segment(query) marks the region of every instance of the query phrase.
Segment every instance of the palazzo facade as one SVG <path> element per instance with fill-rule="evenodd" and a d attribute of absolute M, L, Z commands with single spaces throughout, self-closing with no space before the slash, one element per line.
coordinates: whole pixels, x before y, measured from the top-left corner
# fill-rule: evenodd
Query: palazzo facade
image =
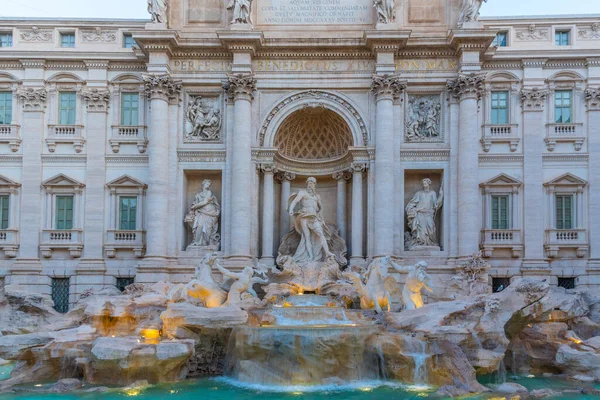
<path fill-rule="evenodd" d="M 281 239 L 294 225 L 287 209 L 289 196 L 305 186 L 308 177 L 315 177 L 326 223 L 336 226 L 347 245 L 350 265 L 363 265 L 378 256 L 393 256 L 401 265 L 426 260 L 429 272 L 440 286 L 451 279 L 467 257 L 480 251 L 490 265 L 488 273 L 495 290 L 517 276 L 537 276 L 566 287 L 600 285 L 600 20 L 597 16 L 477 18 L 478 8 L 468 16 L 469 0 L 413 0 L 376 2 L 375 9 L 371 0 L 234 0 L 230 9 L 224 0 L 172 0 L 165 9 L 150 1 L 154 20 L 0 19 L 0 283 L 50 294 L 65 307 L 88 289 L 139 282 L 188 281 L 205 252 L 217 251 L 226 267 L 235 269 L 254 262 L 275 265 Z M 433 214 L 433 243 L 416 243 L 411 228 L 410 203 L 428 178 L 438 203 Z M 197 212 L 208 197 L 214 206 L 208 219 L 197 219 Z"/>

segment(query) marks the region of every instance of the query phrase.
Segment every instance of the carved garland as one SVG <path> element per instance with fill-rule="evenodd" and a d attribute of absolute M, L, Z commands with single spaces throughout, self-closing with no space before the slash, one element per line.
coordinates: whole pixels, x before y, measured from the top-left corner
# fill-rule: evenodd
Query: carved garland
<path fill-rule="evenodd" d="M 312 90 L 295 94 L 286 98 L 277 104 L 268 115 L 259 132 L 259 142 L 261 147 L 264 146 L 264 142 L 266 134 L 270 125 L 277 115 L 289 105 L 289 104 L 306 99 L 316 99 L 314 100 L 324 99 L 335 102 L 347 110 L 356 120 L 359 126 L 363 138 L 363 142 L 365 146 L 369 143 L 368 139 L 369 139 L 367 127 L 363 119 L 357 109 L 347 101 L 335 94 L 330 93 L 317 90 Z M 329 108 L 327 104 L 323 103 L 323 107 L 330 109 L 335 112 L 335 110 Z"/>

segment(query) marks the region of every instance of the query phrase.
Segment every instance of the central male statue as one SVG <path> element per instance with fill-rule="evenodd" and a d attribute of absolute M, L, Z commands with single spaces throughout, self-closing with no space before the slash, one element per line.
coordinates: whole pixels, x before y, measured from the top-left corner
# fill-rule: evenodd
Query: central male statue
<path fill-rule="evenodd" d="M 295 229 L 301 237 L 300 242 L 293 257 L 293 261 L 297 262 L 314 261 L 321 261 L 325 258 L 334 257 L 334 254 L 329 250 L 328 239 L 332 236 L 324 220 L 322 214 L 322 205 L 320 196 L 316 192 L 316 180 L 313 176 L 307 179 L 307 189 L 293 194 L 290 198 L 288 204 L 288 210 L 290 215 L 295 216 Z M 300 208 L 296 213 L 295 208 L 300 203 Z"/>

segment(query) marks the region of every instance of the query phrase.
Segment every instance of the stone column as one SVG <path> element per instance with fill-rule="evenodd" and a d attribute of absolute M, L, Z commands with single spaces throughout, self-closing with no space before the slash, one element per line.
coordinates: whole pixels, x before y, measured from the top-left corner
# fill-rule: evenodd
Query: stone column
<path fill-rule="evenodd" d="M 288 200 L 291 194 L 291 182 L 296 178 L 295 174 L 288 172 L 284 172 L 282 171 L 277 173 L 276 177 L 281 183 L 280 208 L 280 241 L 290 230 L 290 224 L 291 218 L 287 209 L 288 204 Z"/>
<path fill-rule="evenodd" d="M 168 137 L 169 127 L 169 112 L 168 102 L 171 97 L 178 96 L 181 89 L 181 83 L 173 81 L 169 75 L 149 75 L 144 78 L 146 94 L 150 100 L 150 113 L 148 127 L 148 155 L 149 159 L 148 176 L 147 208 L 146 259 L 155 260 L 166 264 L 168 241 L 167 235 L 169 218 L 168 208 L 169 204 L 168 198 L 169 186 L 168 182 L 169 174 L 169 152 L 176 149 L 169 149 Z"/>
<path fill-rule="evenodd" d="M 333 174 L 333 178 L 337 181 L 337 198 L 336 221 L 337 227 L 339 230 L 340 237 L 345 241 L 347 241 L 346 223 L 346 214 L 347 192 L 347 181 L 353 177 L 349 171 L 344 171 Z"/>
<path fill-rule="evenodd" d="M 260 168 L 263 173 L 263 180 L 262 225 L 262 252 L 261 263 L 262 263 L 268 266 L 274 265 L 273 248 L 274 213 L 274 173 L 272 165 L 261 165 Z"/>
<path fill-rule="evenodd" d="M 229 258 L 232 264 L 238 264 L 243 265 L 251 259 L 251 223 L 252 219 L 251 192 L 248 187 L 253 181 L 253 172 L 251 155 L 252 133 L 251 126 L 252 114 L 251 110 L 253 94 L 256 89 L 256 80 L 252 74 L 230 75 L 226 87 L 228 94 L 234 100 L 234 117 L 232 153 L 231 162 L 232 176 L 231 209 L 231 244 Z"/>
<path fill-rule="evenodd" d="M 479 149 L 480 129 L 478 125 L 478 102 L 483 89 L 484 75 L 474 73 L 461 75 L 455 80 L 448 82 L 448 88 L 454 96 L 458 98 L 459 104 L 458 170 L 458 257 L 465 257 L 479 251 L 481 223 L 479 181 Z"/>
<path fill-rule="evenodd" d="M 525 207 L 523 231 L 524 235 L 524 249 L 523 272 L 539 275 L 541 273 L 545 274 L 550 272 L 548 264 L 545 260 L 544 247 L 545 225 L 546 220 L 544 204 L 545 204 L 543 181 L 543 159 L 545 130 L 544 111 L 548 91 L 542 89 L 534 88 L 532 89 L 523 89 L 521 93 L 523 113 L 523 131 L 525 132 L 523 140 L 524 164 L 523 194 Z"/>
<path fill-rule="evenodd" d="M 589 230 L 590 256 L 590 269 L 600 270 L 600 172 L 600 157 L 598 156 L 600 153 L 600 87 L 595 88 L 587 88 L 586 94 L 588 117 L 588 144 L 590 156 L 589 161 L 589 169 L 590 173 L 588 190 L 590 191 L 589 199 Z"/>
<path fill-rule="evenodd" d="M 359 163 L 357 162 L 352 164 L 352 198 L 351 241 L 351 258 L 350 260 L 352 265 L 363 265 L 364 259 L 363 243 L 364 241 L 363 234 L 364 228 L 363 219 L 363 174 L 367 167 L 365 163 Z"/>
<path fill-rule="evenodd" d="M 374 257 L 394 254 L 394 208 L 389 206 L 394 203 L 394 178 L 395 174 L 394 167 L 394 138 L 393 103 L 395 97 L 399 97 L 401 92 L 406 88 L 406 83 L 400 80 L 397 76 L 385 75 L 375 75 L 373 79 L 372 90 L 376 98 L 375 160 L 374 214 Z"/>

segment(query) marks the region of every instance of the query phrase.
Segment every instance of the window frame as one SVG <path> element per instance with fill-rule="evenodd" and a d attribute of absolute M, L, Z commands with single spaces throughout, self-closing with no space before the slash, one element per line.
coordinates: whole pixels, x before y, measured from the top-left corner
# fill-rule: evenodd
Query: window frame
<path fill-rule="evenodd" d="M 74 217 L 74 202 L 75 200 L 74 195 L 65 195 L 61 194 L 56 196 L 54 201 L 55 206 L 54 215 L 55 213 L 54 229 L 59 230 L 72 230 L 74 226 L 73 227 Z M 70 210 L 70 220 L 67 216 Z M 61 213 L 64 213 L 63 218 L 61 218 Z M 61 206 L 61 200 L 65 202 Z"/>
<path fill-rule="evenodd" d="M 120 116 L 120 126 L 127 126 L 136 127 L 140 125 L 140 115 L 141 97 L 139 92 L 135 91 L 125 91 L 121 93 Z M 128 114 L 131 120 L 129 124 L 125 122 L 126 112 L 126 108 L 125 106 L 127 96 L 137 96 L 137 106 L 135 110 L 136 120 L 133 124 L 133 112 L 134 108 L 130 105 L 129 110 Z"/>
<path fill-rule="evenodd" d="M 13 106 L 14 98 L 13 91 L 7 90 L 0 90 L 0 125 L 11 125 L 13 121 L 13 113 L 14 111 Z M 8 115 L 9 119 L 5 120 Z M 10 98 L 6 99 L 7 95 Z"/>
<path fill-rule="evenodd" d="M 133 197 L 137 198 L 136 220 L 136 231 L 141 231 L 145 230 L 144 221 L 145 195 L 146 195 L 147 185 L 128 175 L 123 175 L 106 184 L 109 190 L 110 200 L 110 222 L 108 228 L 109 230 L 120 231 L 120 202 L 122 197 Z"/>
<path fill-rule="evenodd" d="M 566 46 L 571 46 L 572 44 L 572 30 L 570 29 L 560 28 L 562 29 L 556 29 L 554 32 L 554 42 L 555 46 L 563 47 Z M 562 43 L 564 38 L 566 38 L 566 43 Z M 557 36 L 560 35 L 560 37 Z"/>
<path fill-rule="evenodd" d="M 127 49 L 131 49 L 135 47 L 136 47 L 137 43 L 136 42 L 133 38 L 132 34 L 128 33 L 124 33 L 123 36 L 123 48 Z M 130 47 L 128 44 L 128 39 L 131 40 Z"/>
<path fill-rule="evenodd" d="M 554 228 L 561 230 L 569 230 L 576 229 L 575 227 L 578 225 L 576 209 L 576 197 L 574 193 L 565 193 L 559 192 L 554 194 L 554 211 L 555 215 L 554 222 Z M 569 215 L 570 226 L 566 228 L 566 220 L 564 201 L 566 199 L 570 199 L 570 217 Z M 561 215 L 560 221 L 558 217 L 559 211 L 559 199 L 561 199 Z M 559 220 L 561 226 L 559 228 Z"/>
<path fill-rule="evenodd" d="M 14 45 L 14 36 L 12 31 L 0 31 L 0 48 L 12 48 Z M 5 37 L 7 38 L 6 42 L 8 44 L 4 46 L 5 40 L 2 39 Z"/>
<path fill-rule="evenodd" d="M 138 222 L 137 216 L 139 204 L 139 200 L 137 195 L 118 195 L 118 230 L 123 231 L 136 231 Z M 127 209 L 128 218 L 124 221 L 123 216 L 123 212 L 124 210 L 122 201 L 126 199 L 131 200 L 135 200 L 135 210 L 133 214 L 133 221 L 131 220 L 132 214 L 131 205 L 128 206 Z M 129 225 L 124 229 L 123 225 L 124 222 Z M 131 228 L 132 221 L 134 226 Z"/>
<path fill-rule="evenodd" d="M 546 223 L 547 229 L 556 230 L 562 230 L 557 227 L 557 216 L 556 195 L 573 196 L 572 203 L 572 228 L 565 230 L 587 230 L 587 201 L 586 191 L 588 183 L 582 179 L 570 173 L 566 173 L 543 184 L 547 193 L 547 204 L 546 209 L 548 210 Z"/>
<path fill-rule="evenodd" d="M 492 43 L 492 46 L 501 47 L 508 47 L 508 44 L 509 32 L 504 30 L 498 32 Z M 498 39 L 500 35 L 504 35 L 504 41 L 502 42 L 498 41 Z"/>
<path fill-rule="evenodd" d="M 522 182 L 511 176 L 502 173 L 479 185 L 484 196 L 482 214 L 483 212 L 483 230 L 521 230 L 522 213 L 520 199 L 520 191 L 522 187 Z M 492 217 L 492 196 L 504 196 L 508 197 L 507 204 L 507 216 L 508 228 L 504 229 L 499 229 L 493 228 Z"/>
<path fill-rule="evenodd" d="M 68 312 L 70 307 L 70 295 L 71 297 L 70 286 L 71 286 L 70 277 L 51 277 L 51 297 L 54 303 L 55 303 L 54 308 L 57 312 L 64 314 Z M 64 308 L 60 306 L 62 305 L 57 304 L 56 299 L 59 293 L 57 293 L 59 287 L 58 282 L 63 282 L 67 281 L 67 303 Z"/>
<path fill-rule="evenodd" d="M 2 228 L 2 217 L 0 217 L 0 230 L 18 230 L 19 217 L 20 209 L 19 194 L 20 184 L 4 176 L 0 175 L 0 196 L 8 196 L 8 223 L 6 228 Z"/>
<path fill-rule="evenodd" d="M 511 195 L 509 194 L 493 193 L 495 194 L 491 194 L 491 205 L 490 209 L 491 215 L 490 214 L 491 224 L 491 229 L 496 230 L 511 230 L 511 212 L 512 212 L 510 204 L 511 200 Z M 505 221 L 501 221 L 501 211 L 498 207 L 497 216 L 494 215 L 494 198 L 499 199 L 503 199 L 506 201 L 505 208 Z M 506 223 L 504 227 L 500 227 L 501 223 L 502 222 Z M 493 226 L 496 224 L 497 222 L 497 226 Z"/>
<path fill-rule="evenodd" d="M 511 120 L 510 105 L 511 107 L 510 94 L 510 90 L 492 90 L 490 93 L 490 123 L 493 125 L 509 125 Z M 502 100 L 500 98 L 494 99 L 494 95 L 499 95 L 501 94 L 505 94 L 505 104 L 504 108 L 499 105 Z M 505 121 L 501 122 L 499 117 L 501 110 L 505 110 Z M 497 120 L 498 121 L 494 122 L 495 109 L 497 116 Z M 494 106 L 495 100 L 498 104 L 495 108 Z"/>
<path fill-rule="evenodd" d="M 10 201 L 10 194 L 0 193 L 0 230 L 8 230 L 10 227 L 11 218 Z"/>
<path fill-rule="evenodd" d="M 575 123 L 574 112 L 574 97 L 575 91 L 572 89 L 564 89 L 560 89 L 554 90 L 553 97 L 553 106 L 554 114 L 553 123 L 558 124 L 571 124 Z M 569 109 L 569 121 L 564 121 L 563 116 L 563 110 Z M 564 105 L 565 98 L 563 94 L 569 93 L 569 102 L 568 107 Z M 558 100 L 557 96 L 561 94 L 561 104 L 559 107 L 557 104 Z M 558 116 L 558 110 L 561 110 L 560 115 L 560 122 Z"/>
<path fill-rule="evenodd" d="M 83 219 L 83 189 L 85 185 L 63 174 L 59 174 L 41 183 L 44 188 L 45 220 L 44 230 L 58 230 L 57 225 L 57 196 L 73 196 L 72 226 L 71 231 L 80 230 Z"/>
<path fill-rule="evenodd" d="M 74 31 L 61 31 L 58 36 L 59 38 L 59 46 L 62 48 L 75 48 L 77 39 L 76 38 L 76 32 Z M 64 38 L 67 38 L 65 37 L 73 38 L 72 43 L 71 43 L 70 39 L 66 46 L 65 43 Z"/>
<path fill-rule="evenodd" d="M 77 114 L 78 106 L 77 91 L 73 90 L 58 90 L 58 101 L 57 105 L 58 111 L 58 125 L 77 125 Z M 67 106 L 66 110 L 63 110 L 63 96 L 69 95 L 69 99 L 67 101 Z M 67 112 L 66 113 L 66 121 L 63 120 L 63 111 Z"/>

